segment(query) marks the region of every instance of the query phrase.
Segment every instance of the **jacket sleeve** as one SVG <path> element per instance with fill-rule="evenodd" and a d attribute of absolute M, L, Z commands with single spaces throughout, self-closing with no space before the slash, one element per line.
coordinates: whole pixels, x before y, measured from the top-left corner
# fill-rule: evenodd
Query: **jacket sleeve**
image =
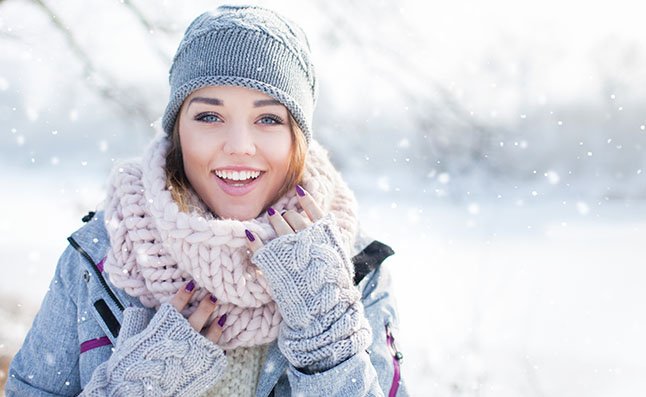
<path fill-rule="evenodd" d="M 69 292 L 74 288 L 64 276 L 67 268 L 79 259 L 72 247 L 68 247 L 59 260 L 54 276 L 39 310 L 21 348 L 14 357 L 9 369 L 8 379 L 5 385 L 6 397 L 21 396 L 74 396 L 80 392 L 79 359 L 80 355 L 77 332 L 77 308 Z"/>
<path fill-rule="evenodd" d="M 362 300 L 365 312 L 372 329 L 372 342 L 367 351 L 361 351 L 338 365 L 326 371 L 313 374 L 306 374 L 291 366 L 287 372 L 292 394 L 342 396 L 407 396 L 405 385 L 401 379 L 400 368 L 401 353 L 397 351 L 393 340 L 398 328 L 398 322 L 395 302 L 391 292 L 391 280 L 387 269 L 382 265 L 366 276 L 359 286 L 362 290 Z"/>

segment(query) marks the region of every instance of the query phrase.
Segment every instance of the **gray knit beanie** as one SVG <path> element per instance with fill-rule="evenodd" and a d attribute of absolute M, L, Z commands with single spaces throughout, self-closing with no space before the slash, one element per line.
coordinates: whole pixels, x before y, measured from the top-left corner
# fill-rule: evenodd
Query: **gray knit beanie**
<path fill-rule="evenodd" d="M 170 71 L 170 99 L 162 119 L 162 125 L 166 133 L 171 135 L 179 111 L 184 101 L 192 92 L 207 86 L 238 86 L 257 90 L 270 96 L 285 105 L 305 135 L 308 144 L 312 136 L 312 116 L 317 96 L 317 84 L 307 39 L 303 31 L 294 23 L 272 11 L 260 7 L 220 6 L 213 12 L 206 12 L 195 19 L 188 27 L 176 53 Z"/>

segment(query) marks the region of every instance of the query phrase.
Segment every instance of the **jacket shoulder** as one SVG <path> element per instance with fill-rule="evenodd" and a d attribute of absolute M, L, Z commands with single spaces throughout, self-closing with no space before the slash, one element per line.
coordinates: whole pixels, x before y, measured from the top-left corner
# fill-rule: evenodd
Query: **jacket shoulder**
<path fill-rule="evenodd" d="M 355 269 L 354 280 L 356 286 L 369 274 L 377 270 L 385 259 L 394 254 L 394 250 L 388 245 L 377 240 L 372 239 L 360 229 L 355 239 L 354 254 L 351 259 Z"/>
<path fill-rule="evenodd" d="M 88 254 L 94 263 L 98 263 L 101 259 L 105 257 L 105 253 L 109 246 L 109 238 L 104 221 L 104 214 L 102 210 L 97 212 L 91 212 L 84 216 L 83 221 L 87 223 L 70 235 L 67 239 L 75 249 L 85 256 L 82 251 Z"/>

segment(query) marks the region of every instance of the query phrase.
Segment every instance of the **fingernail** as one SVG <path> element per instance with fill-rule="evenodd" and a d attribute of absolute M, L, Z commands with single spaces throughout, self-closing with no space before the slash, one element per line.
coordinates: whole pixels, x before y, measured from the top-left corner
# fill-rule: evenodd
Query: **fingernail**
<path fill-rule="evenodd" d="M 247 238 L 248 238 L 248 240 L 252 242 L 256 240 L 255 239 L 253 235 L 249 230 L 245 229 L 245 233 Z"/>
<path fill-rule="evenodd" d="M 192 280 L 186 285 L 185 290 L 188 292 L 192 292 L 195 286 L 195 284 L 194 280 Z"/>
<path fill-rule="evenodd" d="M 285 210 L 281 212 L 281 216 L 285 216 L 283 215 L 288 211 L 286 210 Z"/>
<path fill-rule="evenodd" d="M 223 350 L 223 354 L 226 356 L 227 355 L 227 351 L 225 350 Z"/>
<path fill-rule="evenodd" d="M 217 298 L 215 296 L 211 295 L 210 298 L 211 303 L 215 304 L 217 302 Z"/>
<path fill-rule="evenodd" d="M 222 328 L 225 323 L 227 318 L 227 314 L 226 313 L 222 315 L 218 321 L 218 326 Z"/>
<path fill-rule="evenodd" d="M 275 210 L 271 207 L 268 207 L 267 210 L 267 212 L 269 216 L 273 216 L 275 214 Z"/>
<path fill-rule="evenodd" d="M 296 185 L 296 190 L 298 195 L 302 197 L 306 196 L 305 195 L 305 192 L 301 186 L 300 185 Z"/>

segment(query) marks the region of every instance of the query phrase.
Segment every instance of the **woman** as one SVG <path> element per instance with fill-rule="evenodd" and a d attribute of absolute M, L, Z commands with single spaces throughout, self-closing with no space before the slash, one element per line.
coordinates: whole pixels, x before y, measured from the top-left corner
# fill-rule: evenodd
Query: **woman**
<path fill-rule="evenodd" d="M 396 351 L 392 330 L 397 324 L 387 273 L 378 265 L 393 252 L 382 243 L 368 241 L 359 234 L 355 197 L 328 160 L 326 152 L 312 139 L 311 120 L 318 88 L 306 38 L 298 26 L 271 11 L 255 7 L 220 7 L 216 12 L 200 15 L 188 28 L 170 68 L 171 97 L 162 120 L 163 129 L 140 160 L 119 165 L 111 177 L 104 212 L 90 213 L 86 225 L 69 238 L 70 245 L 61 257 L 53 281 L 31 329 L 10 368 L 6 395 L 70 396 L 75 395 L 179 396 L 200 395 L 385 395 L 406 394 L 398 376 L 401 353 Z"/>

